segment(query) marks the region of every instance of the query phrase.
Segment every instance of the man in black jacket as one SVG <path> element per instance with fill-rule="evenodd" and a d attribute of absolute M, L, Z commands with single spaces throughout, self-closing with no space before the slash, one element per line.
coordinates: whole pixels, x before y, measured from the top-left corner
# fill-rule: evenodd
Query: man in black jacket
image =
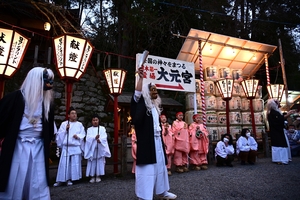
<path fill-rule="evenodd" d="M 160 114 L 162 109 L 160 108 L 161 100 L 158 95 L 156 87 L 153 83 L 143 85 L 143 67 L 138 69 L 139 79 L 136 86 L 136 89 L 131 101 L 131 111 L 132 123 L 134 124 L 137 138 L 136 173 L 135 171 L 136 179 L 136 194 L 139 199 L 153 199 L 153 193 L 164 199 L 176 199 L 176 195 L 172 193 L 168 192 L 169 188 L 169 183 L 166 165 L 167 164 L 166 155 L 163 142 L 161 135 L 161 129 L 159 119 Z"/>

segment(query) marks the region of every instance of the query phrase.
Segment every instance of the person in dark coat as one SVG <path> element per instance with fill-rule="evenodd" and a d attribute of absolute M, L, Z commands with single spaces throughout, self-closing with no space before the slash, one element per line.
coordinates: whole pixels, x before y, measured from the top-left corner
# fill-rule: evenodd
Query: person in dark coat
<path fill-rule="evenodd" d="M 283 115 L 279 108 L 280 107 L 280 103 L 275 99 L 269 99 L 267 103 L 267 118 L 268 120 L 271 139 L 272 153 L 272 162 L 274 162 L 278 164 L 288 164 L 289 160 L 288 151 L 289 151 L 286 137 L 284 131 L 284 124 L 285 118 L 289 117 L 291 114 L 295 113 L 295 110 L 288 111 L 286 115 Z"/>
<path fill-rule="evenodd" d="M 52 90 L 54 74 L 51 70 L 40 67 L 35 67 L 29 71 L 20 89 L 5 96 L 0 102 L 0 139 L 4 139 L 0 157 L 0 199 L 50 199 L 49 182 L 49 159 L 50 143 L 54 133 L 54 111 L 52 107 L 52 103 L 53 97 Z"/>
<path fill-rule="evenodd" d="M 153 199 L 153 194 L 159 195 L 161 198 L 170 199 L 176 199 L 176 195 L 172 193 L 168 192 L 169 188 L 169 184 L 167 168 L 166 166 L 167 162 L 165 150 L 161 132 L 161 128 L 159 118 L 162 109 L 160 108 L 161 100 L 158 95 L 156 87 L 154 84 L 143 84 L 143 75 L 144 71 L 143 66 L 137 70 L 139 77 L 136 85 L 136 89 L 131 101 L 131 112 L 132 122 L 135 127 L 137 141 L 136 162 L 135 176 L 136 176 L 135 190 L 136 194 L 139 199 Z"/>

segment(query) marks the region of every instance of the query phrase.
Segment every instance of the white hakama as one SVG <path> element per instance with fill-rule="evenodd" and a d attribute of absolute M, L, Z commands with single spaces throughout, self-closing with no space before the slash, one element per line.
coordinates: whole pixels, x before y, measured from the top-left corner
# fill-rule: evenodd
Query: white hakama
<path fill-rule="evenodd" d="M 272 146 L 272 162 L 277 162 L 277 163 L 279 162 L 284 164 L 288 164 L 289 160 L 289 158 L 288 151 L 289 151 L 288 147 L 276 147 Z"/>
<path fill-rule="evenodd" d="M 135 187 L 136 195 L 140 198 L 147 200 L 152 200 L 153 198 L 153 193 L 157 194 L 161 194 L 170 189 L 167 171 L 163 149 L 162 145 L 161 138 L 160 136 L 155 136 L 155 143 L 156 155 L 157 163 L 153 164 L 141 165 L 136 165 L 135 177 L 136 177 Z M 156 134 L 159 135 L 159 133 Z"/>
<path fill-rule="evenodd" d="M 84 158 L 87 159 L 87 163 L 86 174 L 87 177 L 91 177 L 103 175 L 105 174 L 105 157 L 111 157 L 111 155 L 109 147 L 107 140 L 107 135 L 106 130 L 103 126 L 99 126 L 99 128 L 97 127 L 92 127 L 88 128 L 84 150 Z M 95 138 L 99 133 L 99 138 L 100 142 L 99 144 Z"/>
<path fill-rule="evenodd" d="M 60 159 L 57 173 L 56 182 L 65 182 L 68 180 L 78 180 L 82 178 L 82 169 L 81 164 L 82 158 L 81 153 L 81 149 L 77 147 L 68 147 L 68 152 L 66 146 L 63 146 L 61 155 Z"/>
<path fill-rule="evenodd" d="M 19 138 L 17 139 L 13 157 L 12 162 L 8 183 L 6 192 L 0 192 L 0 199 L 3 200 L 27 199 L 34 200 L 50 200 L 50 193 L 49 188 L 47 183 L 45 167 L 44 152 L 44 146 L 43 141 L 40 137 L 40 131 L 35 131 L 33 127 L 32 129 L 27 129 L 25 134 L 24 131 L 19 134 Z"/>

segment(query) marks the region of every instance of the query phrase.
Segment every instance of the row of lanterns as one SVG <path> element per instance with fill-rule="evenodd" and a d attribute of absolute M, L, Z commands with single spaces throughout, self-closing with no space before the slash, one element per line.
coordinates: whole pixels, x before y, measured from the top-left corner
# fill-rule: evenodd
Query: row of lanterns
<path fill-rule="evenodd" d="M 55 55 L 57 71 L 58 71 L 61 79 L 68 82 L 72 82 L 80 80 L 80 79 L 85 72 L 92 54 L 94 48 L 90 42 L 86 39 L 73 36 L 69 35 L 61 35 L 63 36 L 56 37 L 53 42 L 54 46 Z M 20 67 L 24 56 L 30 42 L 30 39 L 15 30 L 9 29 L 0 28 L 0 79 L 3 80 L 11 78 L 17 71 Z M 107 81 L 111 94 L 121 94 L 126 74 L 126 71 L 119 69 L 111 69 L 111 68 L 104 71 L 105 77 Z"/>

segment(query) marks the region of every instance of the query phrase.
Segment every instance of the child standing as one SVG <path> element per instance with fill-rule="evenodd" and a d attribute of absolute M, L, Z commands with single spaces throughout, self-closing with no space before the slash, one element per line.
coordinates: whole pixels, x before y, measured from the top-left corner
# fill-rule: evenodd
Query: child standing
<path fill-rule="evenodd" d="M 190 149 L 189 144 L 189 140 L 188 125 L 183 120 L 183 113 L 179 111 L 176 115 L 177 119 L 173 122 L 172 126 L 172 130 L 175 136 L 175 142 L 174 163 L 176 166 L 176 172 L 180 173 L 189 171 L 187 166 L 188 164 L 188 154 Z"/>
<path fill-rule="evenodd" d="M 93 115 L 92 118 L 92 127 L 87 128 L 87 133 L 85 146 L 84 151 L 84 158 L 87 159 L 87 163 L 86 174 L 87 177 L 91 176 L 90 183 L 99 182 L 101 181 L 100 175 L 104 175 L 105 173 L 105 157 L 111 157 L 111 155 L 108 144 L 107 139 L 107 135 L 105 127 L 99 125 L 100 120 L 98 115 Z"/>
<path fill-rule="evenodd" d="M 194 114 L 193 117 L 194 122 L 190 124 L 189 128 L 190 140 L 190 148 L 191 146 L 190 153 L 190 158 L 191 169 L 195 170 L 199 170 L 201 169 L 205 170 L 208 169 L 207 164 L 208 164 L 207 160 L 208 146 L 209 145 L 208 134 L 207 130 L 204 127 L 202 123 L 201 116 L 198 114 Z"/>
<path fill-rule="evenodd" d="M 174 135 L 172 131 L 172 128 L 167 121 L 167 119 L 165 115 L 162 115 L 160 116 L 162 128 L 162 135 L 165 146 L 165 147 L 168 163 L 167 165 L 168 175 L 172 175 L 171 171 L 172 157 L 174 153 Z"/>

